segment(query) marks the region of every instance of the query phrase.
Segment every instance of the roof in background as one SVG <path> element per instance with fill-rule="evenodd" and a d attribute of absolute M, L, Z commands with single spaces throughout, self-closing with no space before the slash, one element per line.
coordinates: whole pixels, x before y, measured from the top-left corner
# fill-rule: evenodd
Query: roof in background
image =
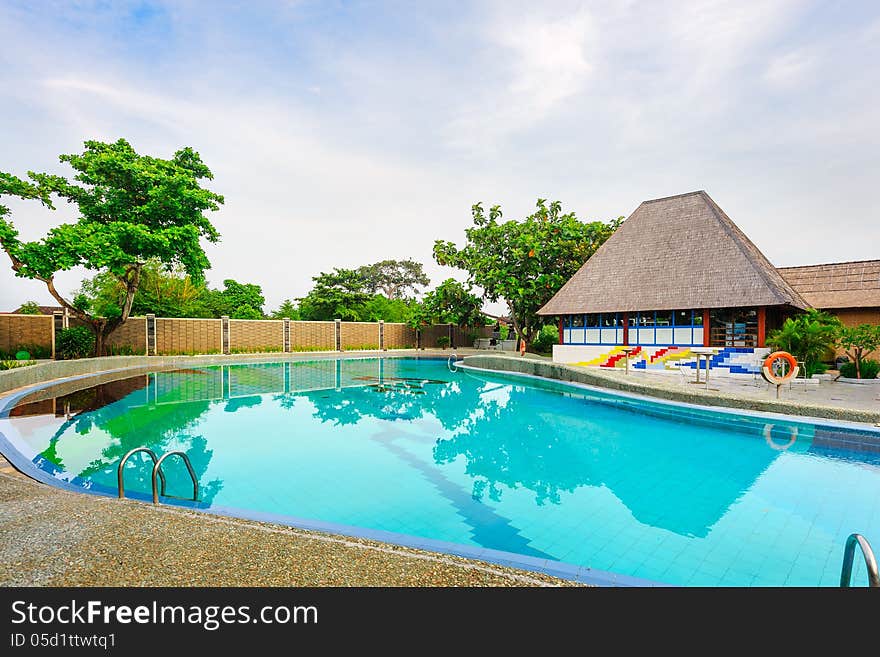
<path fill-rule="evenodd" d="M 820 309 L 880 307 L 880 259 L 859 261 L 779 268 L 778 270 L 790 285 L 802 295 L 813 306 Z"/>
<path fill-rule="evenodd" d="M 787 305 L 803 308 L 810 307 L 704 190 L 642 202 L 614 233 L 538 313 L 544 315 L 603 312 Z"/>

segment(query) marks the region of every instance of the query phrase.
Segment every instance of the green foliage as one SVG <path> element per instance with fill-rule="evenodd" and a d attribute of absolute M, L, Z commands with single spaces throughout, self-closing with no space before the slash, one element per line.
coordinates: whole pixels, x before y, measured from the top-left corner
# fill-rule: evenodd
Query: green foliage
<path fill-rule="evenodd" d="M 181 267 L 169 269 L 153 258 L 142 266 L 139 286 L 134 296 L 130 314 L 138 316 L 152 313 L 160 317 L 214 317 L 213 312 L 209 305 L 209 292 L 204 283 L 194 283 Z M 80 303 L 94 314 L 111 318 L 121 312 L 118 305 L 118 300 L 124 293 L 124 289 L 118 279 L 109 272 L 102 272 L 89 279 L 83 280 L 80 290 L 74 300 L 74 305 Z"/>
<path fill-rule="evenodd" d="M 124 356 L 145 355 L 146 351 L 144 347 L 136 348 L 130 345 L 113 345 L 111 344 L 108 349 L 109 355 L 116 356 Z"/>
<path fill-rule="evenodd" d="M 807 377 L 823 372 L 821 361 L 830 346 L 834 344 L 840 324 L 837 317 L 818 310 L 810 310 L 805 313 L 786 319 L 781 328 L 771 332 L 766 339 L 767 345 L 775 349 L 785 351 L 795 356 L 797 360 L 804 361 Z"/>
<path fill-rule="evenodd" d="M 465 326 L 482 325 L 486 323 L 486 318 L 481 309 L 482 303 L 480 298 L 473 294 L 470 287 L 450 278 L 441 283 L 438 287 L 425 295 L 420 308 L 415 306 L 408 320 L 411 326 L 417 327 L 422 324 L 452 323 L 458 326 Z"/>
<path fill-rule="evenodd" d="M 863 370 L 867 357 L 880 347 L 880 325 L 862 324 L 855 327 L 846 327 L 838 324 L 835 336 L 838 344 L 844 349 L 854 368 L 856 374 L 855 378 L 875 378 L 870 376 L 865 376 Z"/>
<path fill-rule="evenodd" d="M 466 245 L 460 249 L 451 242 L 434 241 L 434 257 L 438 264 L 461 268 L 468 272 L 469 281 L 483 289 L 487 298 L 492 301 L 505 300 L 520 334 L 529 343 L 544 321 L 536 314 L 613 232 L 622 221 L 622 217 L 607 223 L 598 221 L 583 223 L 572 213 L 562 214 L 560 202 L 546 203 L 545 199 L 538 199 L 536 212 L 523 220 L 499 223 L 502 213 L 499 206 L 492 206 L 487 216 L 480 202 L 472 207 L 473 227 L 466 229 Z"/>
<path fill-rule="evenodd" d="M 427 286 L 430 282 L 423 270 L 423 265 L 410 259 L 404 260 L 385 260 L 358 268 L 357 272 L 364 281 L 364 290 L 372 294 L 382 293 L 386 299 L 394 299 L 399 300 L 405 298 L 407 291 L 416 292 L 416 288 L 420 286 Z"/>
<path fill-rule="evenodd" d="M 532 344 L 533 349 L 537 352 L 542 353 L 548 353 L 552 352 L 552 346 L 558 343 L 558 328 L 553 325 L 544 325 L 539 331 Z"/>
<path fill-rule="evenodd" d="M 77 326 L 61 330 L 56 335 L 56 357 L 63 359 L 78 359 L 92 354 L 94 349 L 94 336 L 92 332 L 88 327 L 82 326 Z"/>
<path fill-rule="evenodd" d="M 60 160 L 75 170 L 74 183 L 60 176 L 29 172 L 30 183 L 0 172 L 0 194 L 38 200 L 53 210 L 52 195 L 75 205 L 78 211 L 77 222 L 55 226 L 40 241 L 22 242 L 16 229 L 5 217 L 10 211 L 0 204 L 0 244 L 9 256 L 17 276 L 44 281 L 56 300 L 92 326 L 98 338 L 96 348 L 100 351 L 106 335 L 129 316 L 144 263 L 152 259 L 172 267 L 180 267 L 197 283 L 210 265 L 199 240 L 218 242 L 219 235 L 204 213 L 219 209 L 224 197 L 202 187 L 200 181 L 214 177 L 199 155 L 189 147 L 177 151 L 171 160 L 139 155 L 124 138 L 112 143 L 86 140 L 84 153 L 60 155 Z M 124 294 L 106 302 L 92 314 L 83 304 L 66 300 L 54 287 L 54 274 L 77 266 L 110 273 L 119 283 Z"/>
<path fill-rule="evenodd" d="M 9 360 L 19 360 L 17 356 L 21 352 L 27 352 L 32 359 L 46 359 L 51 358 L 52 353 L 51 348 L 43 345 L 28 343 L 17 344 L 11 351 L 5 351 L 0 348 L 0 359 Z"/>
<path fill-rule="evenodd" d="M 245 283 L 240 283 L 232 279 L 227 279 L 223 281 L 224 289 L 220 291 L 211 291 L 209 304 L 215 317 L 226 315 L 231 318 L 244 319 L 264 319 L 263 307 L 266 302 L 260 285 Z"/>
<path fill-rule="evenodd" d="M 231 348 L 229 353 L 236 354 L 259 353 L 268 353 L 281 352 L 283 347 L 276 345 L 270 345 L 272 346 L 249 347 Z"/>
<path fill-rule="evenodd" d="M 0 370 L 9 370 L 19 368 L 36 364 L 36 361 L 30 360 L 2 360 L 0 363 Z"/>
<path fill-rule="evenodd" d="M 364 304 L 362 314 L 359 321 L 369 321 L 373 322 L 381 320 L 394 323 L 405 323 L 413 313 L 419 306 L 419 302 L 413 299 L 390 299 L 380 294 L 376 294 Z"/>
<path fill-rule="evenodd" d="M 34 301 L 28 301 L 23 303 L 18 310 L 18 314 L 31 315 L 41 315 L 42 312 L 38 303 Z"/>
<path fill-rule="evenodd" d="M 857 371 L 856 363 L 852 361 L 843 362 L 840 366 L 840 373 L 842 377 L 850 378 L 873 379 L 877 377 L 880 372 L 880 362 L 869 359 L 863 359 Z"/>
<path fill-rule="evenodd" d="M 344 350 L 347 351 L 376 351 L 380 349 L 378 343 L 369 343 L 371 344 L 354 345 L 346 346 Z"/>
<path fill-rule="evenodd" d="M 450 339 L 448 335 L 442 335 L 437 337 L 436 341 L 438 346 L 444 349 L 450 345 Z"/>
<path fill-rule="evenodd" d="M 292 320 L 297 320 L 301 319 L 299 310 L 293 302 L 289 299 L 285 299 L 279 307 L 279 308 L 269 314 L 272 319 L 279 319 L 288 318 Z"/>
<path fill-rule="evenodd" d="M 304 297 L 299 300 L 299 307 L 302 319 L 314 321 L 327 321 L 340 318 L 345 321 L 360 321 L 365 313 L 367 304 L 373 297 L 365 288 L 365 281 L 362 275 L 355 270 L 340 268 L 336 268 L 330 273 L 322 272 L 311 280 L 315 281 L 312 290 Z"/>

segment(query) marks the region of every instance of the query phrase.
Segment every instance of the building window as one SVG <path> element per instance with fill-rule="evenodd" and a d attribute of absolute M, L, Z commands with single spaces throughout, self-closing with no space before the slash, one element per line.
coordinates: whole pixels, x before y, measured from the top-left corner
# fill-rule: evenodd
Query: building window
<path fill-rule="evenodd" d="M 584 315 L 574 315 L 570 317 L 573 319 L 571 324 L 572 328 L 582 328 L 584 325 Z"/>

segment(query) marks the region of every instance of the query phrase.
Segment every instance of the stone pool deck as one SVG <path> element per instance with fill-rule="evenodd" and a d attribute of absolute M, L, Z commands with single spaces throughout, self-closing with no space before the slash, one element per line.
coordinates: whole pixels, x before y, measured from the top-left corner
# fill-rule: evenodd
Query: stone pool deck
<path fill-rule="evenodd" d="M 491 587 L 579 586 L 574 582 L 477 561 L 370 541 L 305 531 L 267 523 L 241 520 L 129 500 L 119 500 L 65 491 L 34 481 L 13 469 L 6 460 L 0 457 L 0 586 L 344 586 Z"/>

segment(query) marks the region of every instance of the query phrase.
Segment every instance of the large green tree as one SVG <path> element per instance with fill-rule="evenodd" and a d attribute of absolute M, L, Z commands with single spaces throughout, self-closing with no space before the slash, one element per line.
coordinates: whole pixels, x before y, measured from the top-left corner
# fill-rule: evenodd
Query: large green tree
<path fill-rule="evenodd" d="M 28 172 L 29 182 L 0 171 L 0 194 L 38 200 L 53 210 L 53 196 L 76 205 L 79 215 L 75 222 L 54 227 L 40 240 L 30 242 L 20 241 L 18 232 L 8 218 L 9 208 L 0 204 L 0 245 L 9 257 L 16 276 L 43 281 L 56 301 L 90 326 L 95 334 L 95 354 L 102 355 L 107 336 L 129 316 L 145 263 L 152 258 L 168 266 L 180 266 L 195 283 L 201 282 L 209 263 L 200 241 L 217 242 L 220 236 L 204 213 L 219 209 L 224 197 L 202 187 L 201 181 L 214 178 L 196 151 L 189 147 L 177 151 L 171 159 L 140 155 L 124 138 L 112 143 L 86 141 L 82 154 L 64 154 L 59 158 L 76 172 L 72 182 L 61 176 Z M 78 266 L 97 271 L 106 271 L 118 281 L 120 293 L 115 307 L 105 306 L 105 315 L 92 314 L 65 297 L 56 287 L 54 278 L 57 273 Z"/>
<path fill-rule="evenodd" d="M 208 298 L 211 293 L 203 282 L 196 283 L 179 267 L 168 270 L 156 260 L 151 259 L 145 263 L 141 270 L 140 281 L 131 306 L 131 315 L 143 315 L 151 313 L 161 317 L 188 317 L 201 318 L 214 317 Z M 117 301 L 124 292 L 120 282 L 112 273 L 105 271 L 84 280 L 74 300 L 74 305 L 95 315 L 111 316 L 118 312 Z"/>
<path fill-rule="evenodd" d="M 471 286 L 467 286 L 451 278 L 446 280 L 425 295 L 421 305 L 420 312 L 415 315 L 416 323 L 434 324 L 439 323 L 451 323 L 462 327 L 467 326 L 484 325 L 487 320 L 481 309 L 483 300 L 471 292 Z"/>
<path fill-rule="evenodd" d="M 373 294 L 380 292 L 388 299 L 402 299 L 406 297 L 408 291 L 415 293 L 418 287 L 428 286 L 430 282 L 423 270 L 423 265 L 411 259 L 399 260 L 388 259 L 373 264 L 360 267 L 356 270 L 364 280 L 364 289 Z"/>
<path fill-rule="evenodd" d="M 323 272 L 312 278 L 314 286 L 305 297 L 298 299 L 300 312 L 303 319 L 317 321 L 339 319 L 350 321 L 360 321 L 363 317 L 366 305 L 372 296 L 365 288 L 364 277 L 356 270 L 336 268 L 330 273 Z"/>
<path fill-rule="evenodd" d="M 509 308 L 517 336 L 530 343 L 544 322 L 536 313 L 583 264 L 614 231 L 624 218 L 620 217 L 607 223 L 599 221 L 586 223 L 579 221 L 574 212 L 564 213 L 558 200 L 549 204 L 543 199 L 538 199 L 536 212 L 521 221 L 500 222 L 502 215 L 500 206 L 492 206 L 487 215 L 480 202 L 472 206 L 473 227 L 465 229 L 466 245 L 460 249 L 452 242 L 437 240 L 434 245 L 434 258 L 439 264 L 460 268 L 468 273 L 469 281 L 483 289 L 486 297 L 491 301 L 503 300 Z"/>
<path fill-rule="evenodd" d="M 240 283 L 232 279 L 223 280 L 224 290 L 211 290 L 209 296 L 209 304 L 215 317 L 220 317 L 224 315 L 237 319 L 264 319 L 263 307 L 266 302 L 260 285 L 249 283 Z"/>

